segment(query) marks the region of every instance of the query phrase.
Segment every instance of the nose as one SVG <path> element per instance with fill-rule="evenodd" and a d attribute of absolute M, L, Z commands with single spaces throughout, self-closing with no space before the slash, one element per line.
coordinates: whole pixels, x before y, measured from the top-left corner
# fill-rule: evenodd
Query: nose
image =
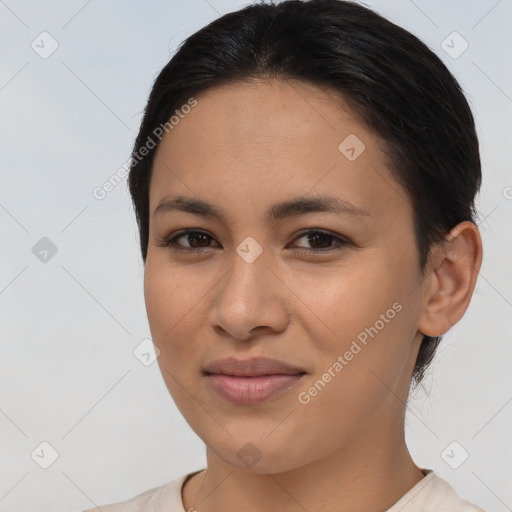
<path fill-rule="evenodd" d="M 210 325 L 217 335 L 234 338 L 240 341 L 246 341 L 251 340 L 259 334 L 268 334 L 280 332 L 286 329 L 290 316 L 287 307 L 287 288 L 274 269 L 269 266 L 269 258 L 264 250 L 254 261 L 244 259 L 239 253 L 235 252 L 226 264 L 227 270 L 215 290 L 217 294 L 213 303 L 209 316 Z"/>

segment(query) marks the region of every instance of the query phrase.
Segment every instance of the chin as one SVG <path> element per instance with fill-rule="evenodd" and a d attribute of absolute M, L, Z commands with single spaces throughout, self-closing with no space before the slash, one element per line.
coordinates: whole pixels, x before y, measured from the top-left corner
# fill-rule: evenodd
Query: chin
<path fill-rule="evenodd" d="M 286 434 L 279 436 L 275 431 L 270 437 L 266 434 L 273 429 L 265 429 L 264 434 L 262 430 L 259 435 L 248 435 L 241 432 L 239 436 L 233 433 L 233 437 L 226 436 L 221 439 L 206 439 L 206 444 L 209 452 L 220 459 L 233 470 L 240 472 L 265 475 L 283 473 L 302 466 L 307 463 L 306 454 L 302 451 L 305 447 L 303 443 L 293 442 L 294 437 Z"/>

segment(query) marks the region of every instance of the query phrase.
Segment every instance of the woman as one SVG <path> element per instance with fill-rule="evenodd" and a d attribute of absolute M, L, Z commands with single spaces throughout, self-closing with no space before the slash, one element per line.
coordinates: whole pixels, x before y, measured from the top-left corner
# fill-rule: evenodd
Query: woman
<path fill-rule="evenodd" d="M 335 0 L 286 1 L 276 5 L 256 4 L 220 18 L 187 39 L 159 75 L 152 90 L 134 149 L 129 183 L 139 225 L 141 250 L 145 266 L 145 298 L 152 339 L 160 351 L 159 366 L 169 391 L 188 423 L 207 446 L 207 467 L 123 502 L 101 507 L 103 511 L 318 511 L 481 511 L 458 496 L 447 482 L 414 463 L 404 440 L 404 417 L 409 388 L 421 380 L 443 335 L 462 317 L 470 302 L 482 258 L 482 243 L 475 221 L 474 201 L 481 179 L 479 151 L 472 113 L 456 80 L 438 58 L 413 35 L 359 4 Z"/>

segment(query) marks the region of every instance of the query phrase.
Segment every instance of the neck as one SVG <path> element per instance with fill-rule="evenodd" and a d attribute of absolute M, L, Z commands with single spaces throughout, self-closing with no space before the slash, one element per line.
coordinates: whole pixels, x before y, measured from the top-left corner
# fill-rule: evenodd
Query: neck
<path fill-rule="evenodd" d="M 227 465 L 212 452 L 207 449 L 207 469 L 193 476 L 183 489 L 183 501 L 185 510 L 238 512 L 243 504 L 244 512 L 255 512 L 263 510 L 279 510 L 283 512 L 293 512 L 305 510 L 309 512 L 362 512 L 387 510 L 425 476 L 414 463 L 407 449 L 402 428 L 398 431 L 390 427 L 376 432 L 361 432 L 356 441 L 352 439 L 328 455 L 301 467 L 277 474 L 259 474 L 242 471 Z"/>

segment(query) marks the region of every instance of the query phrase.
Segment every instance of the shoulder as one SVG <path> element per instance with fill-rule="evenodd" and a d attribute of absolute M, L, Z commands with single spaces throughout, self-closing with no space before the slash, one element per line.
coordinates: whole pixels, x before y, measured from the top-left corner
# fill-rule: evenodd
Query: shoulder
<path fill-rule="evenodd" d="M 140 512 L 144 511 L 149 501 L 153 498 L 155 494 L 160 492 L 163 486 L 150 489 L 125 501 L 121 502 L 104 505 L 85 510 L 84 512 Z"/>
<path fill-rule="evenodd" d="M 486 512 L 484 510 L 461 498 L 447 481 L 437 476 L 432 470 L 425 470 L 426 476 L 405 494 L 394 506 L 387 510 L 387 512 Z"/>
<path fill-rule="evenodd" d="M 427 502 L 425 505 L 425 512 L 485 512 L 484 510 L 460 497 L 448 482 L 441 478 L 434 475 L 432 478 L 431 488 Z"/>
<path fill-rule="evenodd" d="M 189 473 L 173 480 L 161 486 L 155 487 L 145 491 L 137 495 L 126 501 L 99 506 L 82 511 L 83 512 L 183 512 L 183 508 L 181 496 L 181 489 L 184 482 L 189 476 Z"/>

